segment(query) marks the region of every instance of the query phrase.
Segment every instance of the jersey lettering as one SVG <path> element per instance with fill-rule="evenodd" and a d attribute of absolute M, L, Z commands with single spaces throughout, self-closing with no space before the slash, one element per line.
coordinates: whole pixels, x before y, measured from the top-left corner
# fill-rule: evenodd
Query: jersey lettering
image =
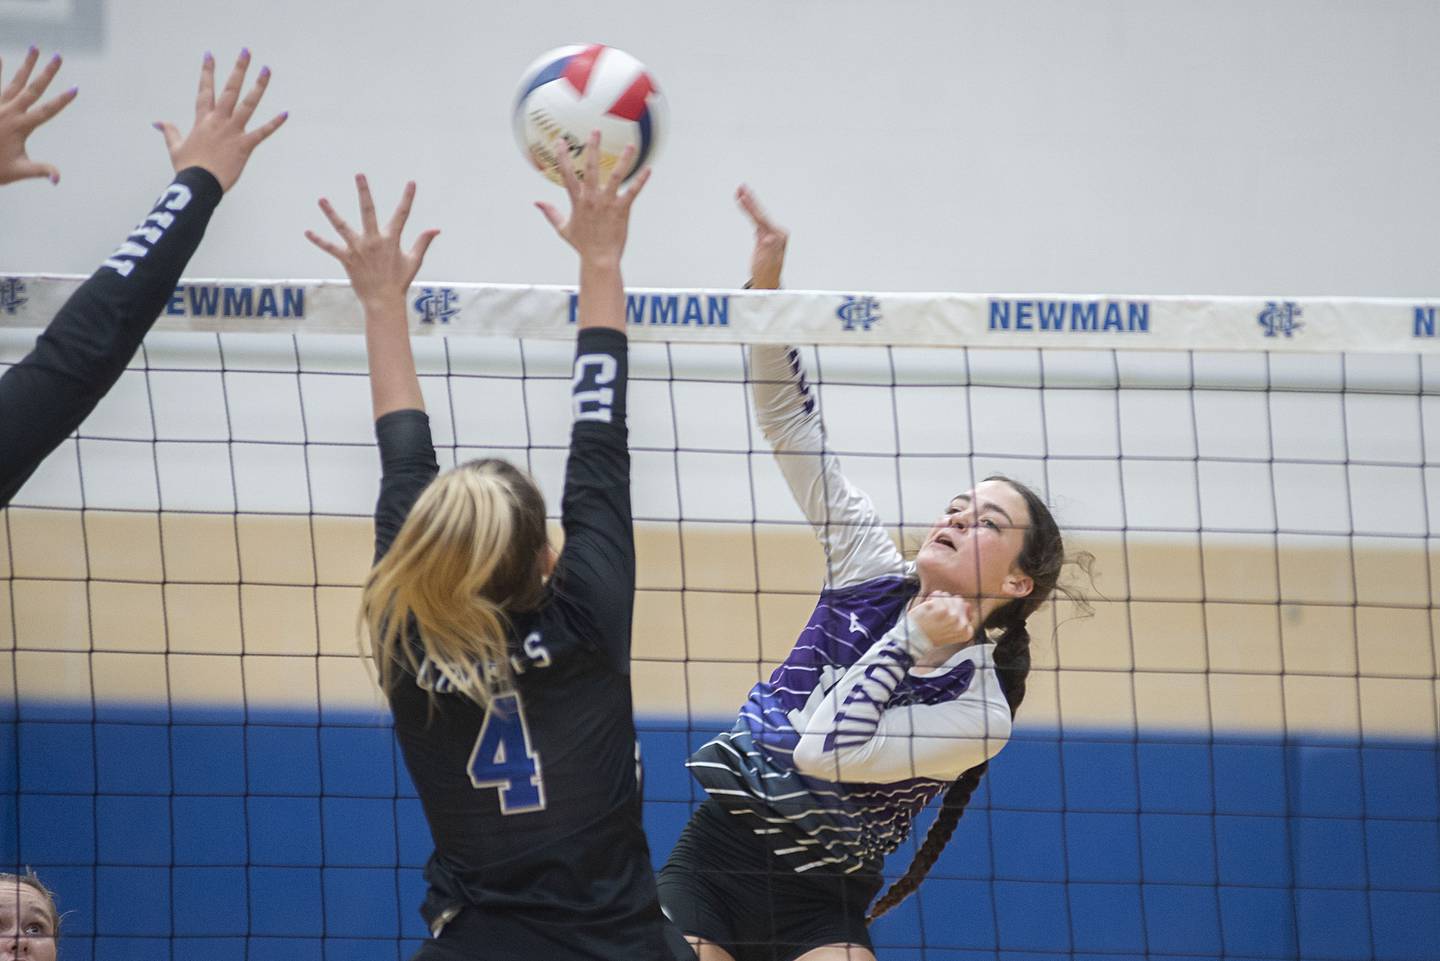
<path fill-rule="evenodd" d="M 523 640 L 523 648 L 527 656 L 534 662 L 534 666 L 538 668 L 548 667 L 551 663 L 551 657 L 548 651 L 541 642 L 542 638 L 540 631 L 533 631 Z"/>
<path fill-rule="evenodd" d="M 515 653 L 510 656 L 510 662 L 513 673 L 517 676 L 524 674 L 531 668 L 545 668 L 551 665 L 552 659 L 548 649 L 541 643 L 542 637 L 541 632 L 537 630 L 529 633 L 522 642 L 523 657 L 521 653 Z"/>
<path fill-rule="evenodd" d="M 151 248 L 163 237 L 164 232 L 174 221 L 174 215 L 165 211 L 182 211 L 194 197 L 191 190 L 183 184 L 175 183 L 170 185 L 155 205 L 156 209 L 131 233 L 127 239 L 100 267 L 110 268 L 123 277 L 129 277 L 138 260 L 146 256 Z M 142 239 L 144 244 L 134 242 Z"/>
<path fill-rule="evenodd" d="M 573 380 L 573 415 L 575 421 L 592 420 L 611 423 L 614 392 L 612 388 L 601 386 L 614 382 L 618 371 L 618 364 L 614 357 L 608 354 L 584 354 L 576 357 Z"/>
<path fill-rule="evenodd" d="M 498 788 L 501 813 L 506 815 L 543 811 L 546 806 L 540 758 L 533 748 L 519 693 L 506 693 L 491 698 L 468 764 L 468 770 L 472 784 L 477 789 Z"/>

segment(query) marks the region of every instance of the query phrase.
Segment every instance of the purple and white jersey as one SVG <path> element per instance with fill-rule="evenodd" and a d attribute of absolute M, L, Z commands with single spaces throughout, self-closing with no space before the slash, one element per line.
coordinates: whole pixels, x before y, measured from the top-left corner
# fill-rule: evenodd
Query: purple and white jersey
<path fill-rule="evenodd" d="M 997 754 L 1010 734 L 1010 713 L 993 666 L 991 644 L 971 644 L 938 667 L 916 671 L 913 662 L 933 646 L 905 613 L 919 582 L 875 514 L 868 497 L 845 481 L 835 457 L 825 450 L 823 427 L 796 353 L 783 347 L 751 347 L 757 413 L 786 479 L 826 550 L 827 580 L 810 619 L 783 665 L 752 689 L 733 727 L 697 750 L 687 765 L 704 788 L 771 842 L 775 854 L 799 873 L 824 866 L 840 871 L 878 870 L 880 860 L 907 837 L 914 817 L 961 772 Z"/>

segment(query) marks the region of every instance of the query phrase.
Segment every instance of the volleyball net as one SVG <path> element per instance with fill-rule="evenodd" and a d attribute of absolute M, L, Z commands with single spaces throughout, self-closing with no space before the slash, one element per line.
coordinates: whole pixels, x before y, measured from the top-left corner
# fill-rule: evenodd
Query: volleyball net
<path fill-rule="evenodd" d="M 881 958 L 1421 958 L 1440 941 L 1440 772 L 1431 453 L 1440 443 L 1435 304 L 1377 300 L 633 291 L 630 409 L 638 568 L 633 675 L 646 767 L 646 824 L 661 862 L 702 793 L 682 767 L 688 752 L 728 725 L 750 686 L 782 661 L 812 608 L 825 563 L 753 420 L 745 343 L 798 343 L 842 467 L 910 549 L 956 492 L 997 471 L 1032 485 L 1054 508 L 1070 549 L 1096 555 L 1095 577 L 1071 579 L 1094 607 L 1087 618 L 1060 601 L 1031 619 L 1035 664 L 1016 727 L 921 891 L 874 926 Z M 62 958 L 405 958 L 424 932 L 417 913 L 430 838 L 355 635 L 378 477 L 359 311 L 344 284 L 186 280 L 118 386 L 0 515 L 0 871 L 34 867 L 69 913 Z M 442 466 L 496 454 L 529 468 L 556 512 L 569 431 L 574 292 L 558 288 L 426 284 L 410 291 L 416 358 Z M 78 279 L 0 277 L 0 363 L 19 359 Z M 915 851 L 909 843 L 887 865 L 898 875 Z"/>

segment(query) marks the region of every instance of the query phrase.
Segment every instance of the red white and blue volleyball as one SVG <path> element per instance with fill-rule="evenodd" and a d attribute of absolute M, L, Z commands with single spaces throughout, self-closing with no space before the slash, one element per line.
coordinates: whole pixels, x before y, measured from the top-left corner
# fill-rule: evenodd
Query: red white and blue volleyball
<path fill-rule="evenodd" d="M 635 159 L 623 176 L 627 178 L 655 159 L 666 120 L 665 102 L 650 72 L 638 59 L 623 51 L 602 44 L 563 46 L 538 57 L 525 72 L 520 83 L 513 116 L 515 134 L 520 147 L 533 164 L 552 181 L 560 183 L 556 153 L 568 155 L 575 171 L 583 175 L 586 145 L 592 130 L 600 130 L 600 168 L 602 180 L 611 174 L 628 146 L 635 147 Z"/>

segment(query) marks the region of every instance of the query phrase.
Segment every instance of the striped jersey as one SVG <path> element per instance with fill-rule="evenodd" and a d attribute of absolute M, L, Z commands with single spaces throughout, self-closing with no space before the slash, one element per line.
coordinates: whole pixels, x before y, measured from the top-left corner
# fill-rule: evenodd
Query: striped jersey
<path fill-rule="evenodd" d="M 868 497 L 846 481 L 833 454 L 825 450 L 823 425 L 796 351 L 782 347 L 758 346 L 751 348 L 757 414 L 790 487 L 825 548 L 828 574 L 814 611 L 787 658 L 768 678 L 753 687 L 732 728 L 704 744 L 687 763 L 694 776 L 727 810 L 768 841 L 777 858 L 794 870 L 871 871 L 908 836 L 915 816 L 961 772 L 997 754 L 1010 734 L 1010 713 L 992 662 L 993 645 L 976 642 L 935 668 L 916 670 L 914 661 L 932 648 L 928 639 L 905 614 L 919 582 L 879 520 Z"/>

